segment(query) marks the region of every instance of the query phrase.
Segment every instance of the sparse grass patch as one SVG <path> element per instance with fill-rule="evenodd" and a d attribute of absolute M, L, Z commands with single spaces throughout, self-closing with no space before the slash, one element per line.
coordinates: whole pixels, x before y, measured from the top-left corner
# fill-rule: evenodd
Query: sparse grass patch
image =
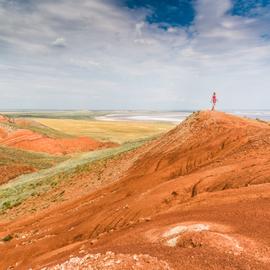
<path fill-rule="evenodd" d="M 13 238 L 13 236 L 9 234 L 10 235 L 8 235 L 1 239 L 3 242 L 8 242 L 12 240 Z"/>
<path fill-rule="evenodd" d="M 1 211 L 0 212 L 4 211 L 3 212 L 7 210 L 20 205 L 21 203 L 21 201 L 19 200 L 7 200 L 3 202 Z"/>
<path fill-rule="evenodd" d="M 268 121 L 263 120 L 259 118 L 256 118 L 256 121 L 269 125 L 270 125 L 270 122 Z"/>
<path fill-rule="evenodd" d="M 31 166 L 37 169 L 45 169 L 53 166 L 54 165 L 67 159 L 69 157 L 63 157 L 48 155 L 50 154 L 37 153 L 29 151 L 22 150 L 9 147 L 0 146 L 0 166 L 15 164 L 21 164 Z"/>
<path fill-rule="evenodd" d="M 138 141 L 125 144 L 119 147 L 79 154 L 51 168 L 45 169 L 35 173 L 21 176 L 15 179 L 7 184 L 0 186 L 0 212 L 4 212 L 7 210 L 12 208 L 21 203 L 28 198 L 33 196 L 37 196 L 54 188 L 63 181 L 67 181 L 79 173 L 89 170 L 89 164 L 95 162 L 113 158 L 122 153 L 134 150 L 146 142 L 146 140 L 142 140 Z"/>
<path fill-rule="evenodd" d="M 73 138 L 74 136 L 65 133 L 51 128 L 41 124 L 42 123 L 34 123 L 31 125 L 25 126 L 27 127 L 21 126 L 21 127 L 43 135 L 52 138 Z"/>
<path fill-rule="evenodd" d="M 4 202 L 3 203 L 3 209 L 5 210 L 11 208 L 13 206 L 11 201 L 6 201 Z"/>

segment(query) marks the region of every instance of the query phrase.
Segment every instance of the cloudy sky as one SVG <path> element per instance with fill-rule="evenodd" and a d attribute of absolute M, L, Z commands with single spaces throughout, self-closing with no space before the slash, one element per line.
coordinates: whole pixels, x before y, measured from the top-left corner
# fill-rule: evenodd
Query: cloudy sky
<path fill-rule="evenodd" d="M 210 106 L 209 100 L 212 92 L 217 91 L 220 109 L 270 109 L 270 0 L 45 0 L 0 0 L 0 110 L 11 109 L 134 109 L 174 110 L 206 108 Z"/>

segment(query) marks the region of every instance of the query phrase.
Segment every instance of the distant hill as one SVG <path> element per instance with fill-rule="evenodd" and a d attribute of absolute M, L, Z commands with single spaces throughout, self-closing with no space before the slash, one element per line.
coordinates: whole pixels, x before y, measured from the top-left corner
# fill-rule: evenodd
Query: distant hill
<path fill-rule="evenodd" d="M 0 145 L 38 152 L 42 152 L 51 154 L 56 155 L 63 155 L 78 152 L 85 152 L 109 147 L 117 145 L 113 143 L 106 143 L 97 141 L 88 137 L 74 137 L 50 128 L 43 125 L 34 121 L 19 119 L 9 118 L 5 116 L 0 116 Z"/>

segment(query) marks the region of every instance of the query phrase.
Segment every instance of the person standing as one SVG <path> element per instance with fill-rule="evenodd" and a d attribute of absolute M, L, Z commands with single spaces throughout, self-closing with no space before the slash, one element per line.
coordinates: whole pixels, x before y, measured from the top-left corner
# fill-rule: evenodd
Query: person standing
<path fill-rule="evenodd" d="M 215 109 L 215 108 L 217 101 L 216 92 L 214 92 L 212 98 L 211 103 L 212 101 L 212 111 L 216 110 Z"/>

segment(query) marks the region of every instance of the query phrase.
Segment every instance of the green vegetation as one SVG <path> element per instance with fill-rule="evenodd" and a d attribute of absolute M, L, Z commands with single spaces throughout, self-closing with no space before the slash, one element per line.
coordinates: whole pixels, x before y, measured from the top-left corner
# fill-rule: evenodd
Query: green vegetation
<path fill-rule="evenodd" d="M 95 117 L 100 116 L 106 115 L 109 111 L 33 111 L 31 112 L 4 112 L 3 114 L 6 116 L 13 118 L 41 118 L 62 119 L 78 119 L 76 120 L 84 119 L 88 120 L 91 119 L 95 119 Z"/>
<path fill-rule="evenodd" d="M 270 125 L 270 122 L 268 121 L 257 118 L 256 117 L 256 121 L 269 125 Z"/>
<path fill-rule="evenodd" d="M 38 172 L 21 176 L 8 183 L 4 185 L 0 186 L 0 212 L 2 212 L 18 205 L 28 198 L 32 196 L 36 196 L 53 188 L 59 184 L 59 183 L 68 179 L 68 176 L 84 169 L 84 165 L 89 164 L 93 162 L 115 157 L 120 154 L 137 148 L 146 142 L 145 140 L 141 140 L 136 142 L 126 143 L 119 147 L 102 150 L 95 151 L 77 155 L 51 168 L 42 170 Z"/>
<path fill-rule="evenodd" d="M 115 142 L 123 144 L 119 147 L 77 154 L 71 156 L 59 157 L 46 154 L 38 153 L 0 146 L 0 166 L 11 165 L 26 165 L 37 169 L 40 171 L 22 175 L 0 186 L 0 213 L 19 205 L 28 198 L 39 195 L 52 189 L 59 185 L 59 183 L 68 181 L 74 177 L 91 169 L 92 166 L 101 165 L 108 159 L 115 158 L 120 154 L 135 149 L 143 144 L 147 141 L 165 132 L 174 127 L 174 125 L 169 123 L 137 122 L 120 122 L 102 121 L 92 120 L 97 116 L 105 115 L 109 112 L 77 112 L 71 111 L 69 112 L 36 112 L 14 113 L 6 113 L 7 116 L 12 118 L 10 122 L 0 123 L 10 129 L 16 129 L 21 128 L 34 131 L 52 138 L 80 136 L 88 136 L 98 140 Z M 35 118 L 35 121 L 20 119 L 14 119 L 18 117 Z"/>
<path fill-rule="evenodd" d="M 3 242 L 7 242 L 12 240 L 13 238 L 13 236 L 12 235 L 8 235 L 1 239 Z"/>
<path fill-rule="evenodd" d="M 31 152 L 18 149 L 0 146 L 0 166 L 16 164 L 20 164 L 27 165 L 31 166 L 37 169 L 45 169 L 53 166 L 54 165 L 67 159 L 67 157 L 52 156 L 47 154 Z"/>
<path fill-rule="evenodd" d="M 17 125 L 21 128 L 24 128 L 32 131 L 43 135 L 52 138 L 69 138 L 74 137 L 74 136 L 65 133 L 58 130 L 56 130 L 41 124 L 36 122 L 34 122 L 27 126 L 23 126 Z"/>

